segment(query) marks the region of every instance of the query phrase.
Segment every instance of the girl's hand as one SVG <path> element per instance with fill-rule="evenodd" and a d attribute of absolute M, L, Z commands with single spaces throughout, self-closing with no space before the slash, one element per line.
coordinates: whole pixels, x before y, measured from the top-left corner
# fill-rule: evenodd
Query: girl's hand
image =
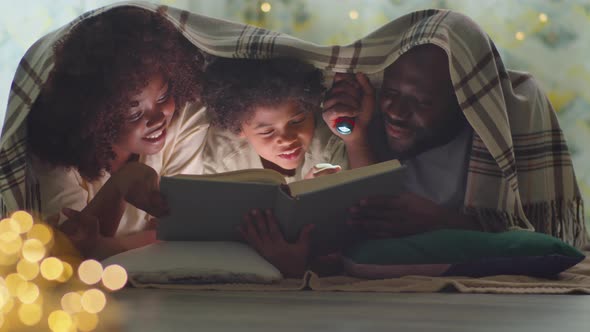
<path fill-rule="evenodd" d="M 296 243 L 290 243 L 285 240 L 279 228 L 274 214 L 270 210 L 262 211 L 257 209 L 244 216 L 244 223 L 240 226 L 239 230 L 243 238 L 262 256 L 277 268 L 286 277 L 292 277 L 296 278 L 301 277 L 306 270 L 310 251 L 311 235 L 314 225 L 306 225 L 302 230 Z"/>
<path fill-rule="evenodd" d="M 315 178 L 321 176 L 338 173 L 342 170 L 341 166 L 337 165 L 334 165 L 326 163 L 322 163 L 315 165 L 306 175 L 303 179 L 310 179 Z"/>

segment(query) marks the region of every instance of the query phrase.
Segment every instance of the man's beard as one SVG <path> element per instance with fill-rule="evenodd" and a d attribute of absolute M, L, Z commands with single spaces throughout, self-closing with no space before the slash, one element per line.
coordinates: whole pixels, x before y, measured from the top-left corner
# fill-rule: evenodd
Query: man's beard
<path fill-rule="evenodd" d="M 424 152 L 437 147 L 442 146 L 448 143 L 458 136 L 466 124 L 466 120 L 462 114 L 451 118 L 437 126 L 429 129 L 401 121 L 391 119 L 388 115 L 384 115 L 384 120 L 388 123 L 402 128 L 412 130 L 413 136 L 407 147 L 399 147 L 400 140 L 387 135 L 387 139 L 391 154 L 391 158 L 403 160 L 412 158 Z"/>

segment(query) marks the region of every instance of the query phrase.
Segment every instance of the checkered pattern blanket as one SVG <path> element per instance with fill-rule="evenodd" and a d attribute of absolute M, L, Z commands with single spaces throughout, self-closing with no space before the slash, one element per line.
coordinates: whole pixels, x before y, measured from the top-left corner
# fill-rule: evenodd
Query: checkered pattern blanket
<path fill-rule="evenodd" d="M 547 98 L 529 74 L 507 70 L 492 40 L 476 23 L 459 13 L 443 10 L 426 10 L 411 13 L 396 19 L 361 39 L 348 45 L 320 46 L 288 35 L 199 15 L 169 7 L 139 2 L 127 2 L 105 7 L 86 13 L 71 23 L 45 36 L 32 45 L 20 63 L 12 83 L 0 145 L 0 195 L 3 214 L 18 209 L 37 211 L 40 206 L 38 186 L 32 173 L 26 145 L 26 117 L 53 65 L 53 44 L 74 25 L 117 6 L 130 5 L 158 12 L 169 20 L 192 42 L 204 51 L 215 56 L 241 58 L 262 58 L 289 56 L 300 58 L 324 70 L 328 81 L 334 72 L 365 72 L 377 87 L 384 69 L 410 48 L 425 43 L 436 44 L 445 50 L 449 57 L 450 73 L 459 103 L 474 132 L 469 164 L 464 208 L 466 212 L 476 215 L 486 230 L 497 231 L 515 228 L 533 229 L 556 236 L 580 248 L 586 240 L 583 205 L 567 146 L 555 113 Z"/>

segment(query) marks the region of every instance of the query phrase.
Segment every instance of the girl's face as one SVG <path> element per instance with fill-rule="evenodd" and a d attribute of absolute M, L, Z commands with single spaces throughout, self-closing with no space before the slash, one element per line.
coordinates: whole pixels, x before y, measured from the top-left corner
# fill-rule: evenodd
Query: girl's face
<path fill-rule="evenodd" d="M 301 111 L 295 101 L 288 101 L 277 106 L 257 106 L 251 119 L 242 124 L 241 129 L 241 136 L 247 139 L 250 144 L 258 154 L 262 158 L 286 170 L 291 170 L 295 169 L 303 162 L 305 154 L 309 148 L 314 133 L 315 125 L 313 113 Z"/>
<path fill-rule="evenodd" d="M 174 99 L 171 95 L 170 85 L 163 75 L 158 74 L 151 77 L 147 86 L 139 93 L 131 98 L 130 107 L 126 110 L 125 123 L 118 139 L 113 146 L 113 150 L 117 155 L 117 159 L 123 158 L 128 159 L 132 154 L 143 155 L 149 155 L 157 153 L 163 148 L 166 140 L 166 130 L 173 116 L 175 109 L 175 103 Z"/>

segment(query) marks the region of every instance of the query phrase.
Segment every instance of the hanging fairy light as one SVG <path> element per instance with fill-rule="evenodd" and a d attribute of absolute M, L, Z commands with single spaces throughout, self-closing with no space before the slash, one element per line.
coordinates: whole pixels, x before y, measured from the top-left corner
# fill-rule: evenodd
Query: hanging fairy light
<path fill-rule="evenodd" d="M 265 2 L 261 4 L 260 9 L 262 12 L 266 13 L 270 12 L 270 11 L 272 8 L 271 4 L 269 2 Z"/>

